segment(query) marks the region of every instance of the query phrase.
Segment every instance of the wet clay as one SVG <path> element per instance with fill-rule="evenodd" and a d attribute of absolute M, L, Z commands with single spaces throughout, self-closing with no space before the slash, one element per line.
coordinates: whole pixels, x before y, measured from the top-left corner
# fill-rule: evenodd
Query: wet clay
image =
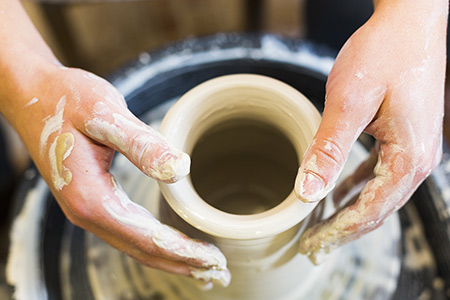
<path fill-rule="evenodd" d="M 70 170 L 63 165 L 64 160 L 69 156 L 74 146 L 74 137 L 72 133 L 64 133 L 56 137 L 50 148 L 49 153 L 49 158 L 51 165 L 52 182 L 57 190 L 61 190 L 64 186 L 69 184 L 72 179 L 72 174 Z"/>

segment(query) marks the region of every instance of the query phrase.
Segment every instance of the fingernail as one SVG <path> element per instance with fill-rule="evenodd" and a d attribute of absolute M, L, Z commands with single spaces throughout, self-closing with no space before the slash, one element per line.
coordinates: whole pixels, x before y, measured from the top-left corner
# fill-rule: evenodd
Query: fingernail
<path fill-rule="evenodd" d="M 211 282 L 216 283 L 224 287 L 228 286 L 231 280 L 231 275 L 228 269 L 220 269 L 222 270 L 211 268 L 213 269 L 201 269 L 193 268 L 191 271 L 191 275 L 196 279 L 201 280 L 205 282 Z"/>
<path fill-rule="evenodd" d="M 171 172 L 175 181 L 189 174 L 190 170 L 190 163 L 191 163 L 189 155 L 183 152 L 180 152 L 176 159 L 175 159 L 171 162 L 166 162 L 165 167 L 172 170 L 171 171 Z"/>
<path fill-rule="evenodd" d="M 321 178 L 312 173 L 306 173 L 302 172 L 297 178 L 296 187 L 296 191 L 297 195 L 302 201 L 307 202 L 315 202 L 319 201 L 324 197 L 323 192 L 325 184 Z"/>
<path fill-rule="evenodd" d="M 171 183 L 175 182 L 189 174 L 190 170 L 190 159 L 189 155 L 183 152 L 180 152 L 175 155 L 172 154 L 167 156 L 169 158 L 163 158 L 157 163 L 157 167 L 153 171 L 151 175 L 154 178 L 167 183 Z"/>

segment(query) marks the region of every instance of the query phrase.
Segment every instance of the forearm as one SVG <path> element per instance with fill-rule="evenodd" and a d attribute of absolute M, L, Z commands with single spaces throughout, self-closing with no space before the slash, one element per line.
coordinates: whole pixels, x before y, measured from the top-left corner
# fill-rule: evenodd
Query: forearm
<path fill-rule="evenodd" d="M 29 89 L 30 85 L 39 79 L 39 75 L 42 65 L 57 62 L 55 57 L 32 23 L 27 14 L 18 0 L 2 0 L 0 3 L 0 38 L 3 47 L 0 47 L 0 113 L 4 114 L 11 122 L 11 115 L 24 105 L 25 96 L 23 100 L 19 95 L 26 94 L 25 89 Z"/>

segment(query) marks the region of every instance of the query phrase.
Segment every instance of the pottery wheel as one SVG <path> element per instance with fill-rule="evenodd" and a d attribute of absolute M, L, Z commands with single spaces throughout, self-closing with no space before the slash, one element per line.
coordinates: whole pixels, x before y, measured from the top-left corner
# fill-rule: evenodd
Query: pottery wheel
<path fill-rule="evenodd" d="M 31 299 L 110 299 L 183 299 L 183 291 L 178 290 L 164 279 L 165 273 L 144 267 L 132 259 L 112 248 L 96 237 L 71 224 L 62 213 L 45 184 L 34 169 L 30 169 L 25 180 L 22 195 L 17 204 L 18 217 L 16 222 L 12 252 L 15 246 L 26 246 L 27 251 L 11 259 L 30 265 L 24 270 L 17 269 L 16 291 L 20 290 Z M 237 73 L 252 73 L 270 76 L 285 82 L 302 92 L 322 111 L 326 78 L 333 62 L 332 57 L 321 49 L 300 41 L 294 42 L 271 36 L 250 37 L 230 34 L 183 42 L 154 53 L 143 53 L 137 61 L 119 72 L 110 79 L 126 97 L 130 109 L 144 121 L 157 128 L 165 113 L 177 98 L 199 83 L 218 76 Z M 305 299 L 390 299 L 398 294 L 399 281 L 404 275 L 404 253 L 408 246 L 403 237 L 405 229 L 397 213 L 387 219 L 380 228 L 358 240 L 344 246 L 331 255 L 320 268 L 319 276 L 313 277 L 308 283 L 303 283 Z M 143 205 L 152 212 L 158 212 L 157 202 L 160 196 L 157 183 L 144 175 L 121 155 L 115 155 L 112 171 L 132 200 Z M 348 161 L 347 174 L 367 156 L 366 140 L 357 142 Z M 432 268 L 434 263 L 431 259 L 425 266 Z"/>
<path fill-rule="evenodd" d="M 327 261 L 323 266 L 317 267 L 317 272 L 311 275 L 312 279 L 307 282 L 299 282 L 299 285 L 304 285 L 304 293 L 305 299 L 387 299 L 395 291 L 397 279 L 400 272 L 400 254 L 399 250 L 400 236 L 400 224 L 397 215 L 392 215 L 381 228 L 354 243 L 347 245 L 329 257 Z M 167 277 L 163 272 L 152 270 L 143 266 L 114 249 L 92 234 L 86 234 L 86 261 L 89 280 L 96 283 L 92 288 L 94 299 L 128 299 L 126 295 L 130 295 L 130 299 L 151 299 L 157 295 L 166 299 L 183 299 L 183 295 L 168 284 L 168 280 L 157 279 Z M 118 155 L 111 170 L 131 199 L 150 210 L 157 216 L 160 196 L 158 185 L 142 173 L 122 155 Z M 367 157 L 367 151 L 359 144 L 354 147 L 343 174 L 348 174 Z M 158 128 L 159 124 L 172 101 L 155 108 L 149 115 L 143 116 L 143 120 L 154 120 L 150 125 L 154 128 Z M 305 264 L 310 264 L 306 257 Z"/>

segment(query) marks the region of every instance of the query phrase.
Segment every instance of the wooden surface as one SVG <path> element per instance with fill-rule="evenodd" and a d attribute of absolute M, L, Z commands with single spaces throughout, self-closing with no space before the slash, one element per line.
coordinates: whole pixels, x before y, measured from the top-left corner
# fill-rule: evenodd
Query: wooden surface
<path fill-rule="evenodd" d="M 296 37 L 302 35 L 301 8 L 304 0 L 150 0 L 148 1 L 127 1 L 90 3 L 81 1 L 75 3 L 57 4 L 23 1 L 24 5 L 36 26 L 64 64 L 81 67 L 102 75 L 106 75 L 127 62 L 137 57 L 142 52 L 152 50 L 177 40 L 214 34 L 220 32 L 262 31 Z"/>

